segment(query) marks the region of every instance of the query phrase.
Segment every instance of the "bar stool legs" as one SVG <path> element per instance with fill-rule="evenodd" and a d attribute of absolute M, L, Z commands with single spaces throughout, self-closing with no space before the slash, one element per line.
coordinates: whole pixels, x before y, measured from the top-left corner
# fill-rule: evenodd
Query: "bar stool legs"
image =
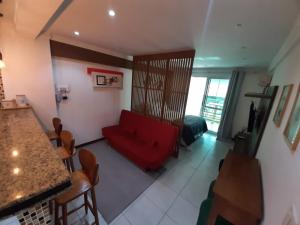
<path fill-rule="evenodd" d="M 70 166 L 70 167 L 73 173 L 75 170 L 73 159 L 73 154 L 69 160 Z"/>
<path fill-rule="evenodd" d="M 96 199 L 95 192 L 94 188 L 91 189 L 91 193 L 93 208 L 93 212 L 95 219 L 95 224 L 98 225 L 99 225 L 98 211 L 97 208 Z"/>
<path fill-rule="evenodd" d="M 88 214 L 88 208 L 94 216 L 95 220 L 94 224 L 99 225 L 99 219 L 97 205 L 96 201 L 96 197 L 94 188 L 90 190 L 91 194 L 92 202 L 92 207 L 88 199 L 88 194 L 86 191 L 84 194 L 84 201 L 85 213 Z M 55 223 L 56 225 L 58 224 L 60 225 L 60 219 L 62 219 L 63 223 L 63 225 L 68 225 L 68 221 L 67 219 L 68 215 L 74 212 L 75 211 L 70 211 L 72 212 L 68 213 L 67 208 L 67 204 L 59 205 L 56 202 L 55 204 Z M 61 206 L 62 217 L 60 218 L 59 217 L 59 206 Z"/>
<path fill-rule="evenodd" d="M 85 212 L 85 214 L 88 214 L 88 197 L 86 192 L 84 195 Z"/>
<path fill-rule="evenodd" d="M 62 206 L 62 213 L 63 221 L 63 225 L 67 225 L 68 224 L 67 221 L 67 215 L 68 217 L 67 210 L 67 204 L 66 204 Z"/>
<path fill-rule="evenodd" d="M 55 224 L 55 225 L 60 224 L 59 217 L 59 207 L 56 203 L 55 206 L 55 222 L 54 220 Z"/>

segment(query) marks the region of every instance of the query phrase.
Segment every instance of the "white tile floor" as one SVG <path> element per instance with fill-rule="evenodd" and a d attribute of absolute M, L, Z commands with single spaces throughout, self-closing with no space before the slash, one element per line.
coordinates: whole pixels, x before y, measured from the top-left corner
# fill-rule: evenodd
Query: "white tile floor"
<path fill-rule="evenodd" d="M 210 182 L 215 179 L 218 173 L 218 166 L 219 162 L 225 155 L 232 146 L 230 144 L 216 141 L 214 136 L 210 134 L 205 134 L 190 146 L 180 152 L 179 159 L 171 158 L 166 165 L 167 171 L 161 176 L 138 198 L 113 221 L 109 225 L 195 225 L 197 220 L 198 215 L 201 202 L 206 198 Z M 93 223 L 93 217 L 90 212 L 86 217 L 83 208 L 68 219 L 70 225 L 89 224 Z M 14 225 L 18 223 L 13 217 L 6 221 L 0 221 L 0 225 Z M 100 225 L 108 225 L 100 214 Z M 77 202 L 72 202 L 73 207 Z"/>

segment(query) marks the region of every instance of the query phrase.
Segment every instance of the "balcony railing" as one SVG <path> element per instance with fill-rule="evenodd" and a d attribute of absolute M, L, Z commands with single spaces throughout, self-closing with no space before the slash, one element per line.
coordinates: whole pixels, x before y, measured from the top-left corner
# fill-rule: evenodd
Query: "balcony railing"
<path fill-rule="evenodd" d="M 203 117 L 208 121 L 220 124 L 223 108 L 223 101 L 221 102 L 217 102 L 213 99 L 209 98 L 209 95 L 204 105 L 202 107 L 202 117 Z"/>

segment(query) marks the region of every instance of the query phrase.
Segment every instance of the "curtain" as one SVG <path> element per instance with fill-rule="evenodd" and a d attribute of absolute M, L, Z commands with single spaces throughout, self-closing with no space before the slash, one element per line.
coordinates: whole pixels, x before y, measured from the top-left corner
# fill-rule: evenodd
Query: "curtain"
<path fill-rule="evenodd" d="M 245 75 L 245 73 L 244 72 L 235 70 L 232 74 L 229 85 L 227 95 L 225 100 L 223 109 L 222 116 L 217 136 L 218 141 L 219 140 L 228 140 L 232 138 L 232 130 L 233 122 L 235 118 L 235 113 L 238 100 L 240 95 L 241 89 Z"/>

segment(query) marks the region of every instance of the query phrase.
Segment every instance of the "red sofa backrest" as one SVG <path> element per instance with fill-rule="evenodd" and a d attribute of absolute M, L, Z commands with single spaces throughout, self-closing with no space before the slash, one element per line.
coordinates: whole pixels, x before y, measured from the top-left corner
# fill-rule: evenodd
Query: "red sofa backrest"
<path fill-rule="evenodd" d="M 178 127 L 169 124 L 165 122 L 161 122 L 161 121 L 144 116 L 137 113 L 131 112 L 126 110 L 122 110 L 120 118 L 120 127 L 126 129 L 130 130 L 131 132 L 135 132 L 138 138 L 155 143 L 156 141 L 159 149 L 166 149 L 169 151 L 173 151 L 178 137 L 179 131 Z"/>

